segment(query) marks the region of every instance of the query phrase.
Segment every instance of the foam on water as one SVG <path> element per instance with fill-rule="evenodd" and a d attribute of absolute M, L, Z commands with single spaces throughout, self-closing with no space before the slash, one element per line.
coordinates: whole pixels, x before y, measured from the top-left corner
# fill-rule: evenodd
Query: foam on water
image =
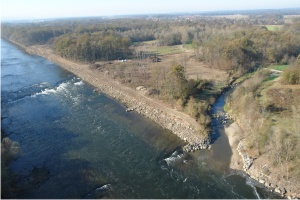
<path fill-rule="evenodd" d="M 78 81 L 80 82 L 75 82 L 74 85 L 79 86 L 83 85 L 84 84 L 83 81 Z"/>
<path fill-rule="evenodd" d="M 72 86 L 80 86 L 84 85 L 84 82 L 79 78 L 74 78 L 66 82 L 64 82 L 60 84 L 55 88 L 50 88 L 51 85 L 47 82 L 43 82 L 35 85 L 33 86 L 44 87 L 49 87 L 45 89 L 44 89 L 39 92 L 35 93 L 36 94 L 31 95 L 31 97 L 35 97 L 39 95 L 48 95 L 60 93 L 67 95 L 70 95 L 69 90 L 73 89 Z M 80 80 L 80 81 L 75 82 L 76 80 Z M 79 99 L 73 99 L 76 101 Z"/>
<path fill-rule="evenodd" d="M 48 82 L 43 82 L 41 83 L 37 86 L 42 87 L 47 87 L 45 86 L 49 87 L 52 85 Z"/>
<path fill-rule="evenodd" d="M 108 184 L 104 185 L 101 187 L 95 189 L 97 190 L 106 190 L 110 188 L 111 184 Z"/>
<path fill-rule="evenodd" d="M 171 156 L 167 158 L 163 159 L 167 162 L 168 166 L 173 163 L 179 160 L 183 157 L 184 154 L 180 154 L 176 151 L 174 152 L 173 152 Z"/>
<path fill-rule="evenodd" d="M 78 96 L 74 97 L 71 97 L 74 105 L 79 105 L 80 101 L 80 97 Z"/>
<path fill-rule="evenodd" d="M 111 184 L 106 184 L 93 190 L 86 195 L 85 198 L 88 198 L 95 197 L 95 195 L 104 194 L 110 190 L 111 190 Z"/>
<path fill-rule="evenodd" d="M 255 186 L 255 184 L 251 178 L 247 177 L 246 182 L 246 184 L 252 187 L 254 193 L 258 199 L 261 199 L 260 195 L 259 195 Z"/>
<path fill-rule="evenodd" d="M 42 90 L 39 92 L 32 95 L 31 97 L 35 97 L 39 95 L 49 95 L 53 94 L 62 93 L 68 94 L 69 93 L 68 90 L 71 85 L 71 83 L 69 80 L 68 82 L 64 82 L 60 84 L 55 88 L 47 88 L 43 90 Z"/>
<path fill-rule="evenodd" d="M 35 84 L 34 84 L 31 86 L 29 87 L 36 87 L 40 88 L 47 87 L 51 87 L 51 84 L 48 82 L 43 82 Z"/>

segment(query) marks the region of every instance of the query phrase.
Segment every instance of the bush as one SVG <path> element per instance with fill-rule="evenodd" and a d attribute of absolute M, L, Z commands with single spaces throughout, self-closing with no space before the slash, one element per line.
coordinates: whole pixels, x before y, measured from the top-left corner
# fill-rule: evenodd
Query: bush
<path fill-rule="evenodd" d="M 300 65 L 295 66 L 290 68 L 288 68 L 285 70 L 284 71 L 282 79 L 283 77 L 283 83 L 288 84 L 293 84 L 291 85 L 300 84 Z"/>
<path fill-rule="evenodd" d="M 188 102 L 186 107 L 187 111 L 187 113 L 191 116 L 196 119 L 199 115 L 197 102 L 196 102 L 195 98 L 191 97 Z"/>

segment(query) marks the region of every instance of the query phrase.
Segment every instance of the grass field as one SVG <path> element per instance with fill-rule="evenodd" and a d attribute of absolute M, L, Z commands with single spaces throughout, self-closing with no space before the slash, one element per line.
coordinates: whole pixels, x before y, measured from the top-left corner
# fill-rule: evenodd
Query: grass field
<path fill-rule="evenodd" d="M 288 67 L 290 65 L 271 65 L 270 68 L 273 69 L 277 70 L 282 71 Z"/>
<path fill-rule="evenodd" d="M 183 47 L 183 45 L 165 46 L 158 46 L 158 41 L 156 40 L 150 40 L 152 41 L 137 42 L 134 44 L 137 50 L 144 51 L 154 52 L 159 54 L 160 55 L 166 55 L 180 53 L 184 52 L 185 50 L 191 46 L 192 45 L 189 45 L 185 47 Z"/>
<path fill-rule="evenodd" d="M 273 80 L 279 77 L 279 75 L 270 75 L 268 78 L 263 81 L 263 83 L 265 83 Z"/>
<path fill-rule="evenodd" d="M 193 49 L 192 44 L 184 44 L 183 47 L 184 48 L 188 50 L 189 50 Z"/>
<path fill-rule="evenodd" d="M 266 25 L 266 28 L 270 31 L 278 31 L 283 29 L 283 25 Z"/>
<path fill-rule="evenodd" d="M 156 52 L 161 55 L 165 55 L 170 54 L 179 53 L 183 52 L 183 49 L 179 46 L 181 45 L 177 45 L 173 46 L 160 46 L 153 49 L 151 49 L 155 52 Z"/>

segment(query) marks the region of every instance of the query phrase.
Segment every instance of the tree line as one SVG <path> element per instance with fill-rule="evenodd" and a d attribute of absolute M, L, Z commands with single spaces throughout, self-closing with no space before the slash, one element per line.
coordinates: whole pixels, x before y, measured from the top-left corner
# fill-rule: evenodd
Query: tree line
<path fill-rule="evenodd" d="M 299 32 L 294 32 L 289 29 L 282 31 L 270 31 L 263 27 L 249 27 L 242 30 L 236 30 L 236 29 L 224 31 L 214 34 L 210 40 L 206 40 L 203 45 L 202 37 L 194 41 L 194 48 L 200 50 L 200 54 L 198 53 L 199 60 L 206 62 L 212 67 L 216 68 L 231 69 L 237 71 L 247 72 L 256 69 L 260 66 L 266 66 L 271 63 L 286 64 L 290 63 L 296 59 L 300 52 L 300 41 Z"/>
<path fill-rule="evenodd" d="M 193 17 L 179 16 L 167 17 L 104 19 L 98 18 L 82 19 L 56 20 L 37 23 L 23 23 L 19 24 L 5 23 L 1 24 L 2 28 L 2 37 L 11 39 L 24 45 L 47 44 L 53 45 L 56 50 L 60 55 L 78 60 L 89 61 L 93 60 L 114 59 L 131 54 L 129 46 L 136 42 L 140 42 L 152 40 L 158 40 L 158 45 L 169 46 L 183 44 L 192 44 L 196 56 L 199 61 L 203 61 L 213 68 L 217 68 L 230 69 L 236 71 L 248 71 L 269 63 L 277 63 L 284 64 L 298 56 L 300 47 L 300 24 L 297 18 L 290 24 L 285 24 L 283 28 L 279 31 L 271 31 L 262 25 L 271 24 L 283 24 L 283 16 L 278 14 L 263 16 L 251 15 L 245 18 L 240 18 L 232 19 L 220 17 L 192 16 Z M 110 47 L 106 43 L 111 43 Z M 78 46 L 78 50 L 74 49 Z"/>
<path fill-rule="evenodd" d="M 87 33 L 83 34 L 66 34 L 56 38 L 53 46 L 56 53 L 63 57 L 76 60 L 88 62 L 93 62 L 99 60 L 111 60 L 121 58 L 126 58 L 132 54 L 131 43 L 130 39 L 127 37 L 122 37 L 114 33 L 115 32 L 98 32 L 90 34 Z"/>

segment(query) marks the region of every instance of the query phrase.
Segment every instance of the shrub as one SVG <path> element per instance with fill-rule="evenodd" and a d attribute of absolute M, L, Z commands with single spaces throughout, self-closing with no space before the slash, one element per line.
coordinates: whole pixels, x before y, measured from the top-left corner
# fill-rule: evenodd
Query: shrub
<path fill-rule="evenodd" d="M 293 84 L 291 85 L 300 84 L 300 65 L 296 65 L 296 66 L 289 68 L 285 69 L 283 75 L 283 83 L 288 84 Z"/>
<path fill-rule="evenodd" d="M 187 111 L 188 114 L 194 118 L 197 118 L 199 115 L 198 104 L 195 98 L 191 97 L 188 102 L 186 107 Z"/>

